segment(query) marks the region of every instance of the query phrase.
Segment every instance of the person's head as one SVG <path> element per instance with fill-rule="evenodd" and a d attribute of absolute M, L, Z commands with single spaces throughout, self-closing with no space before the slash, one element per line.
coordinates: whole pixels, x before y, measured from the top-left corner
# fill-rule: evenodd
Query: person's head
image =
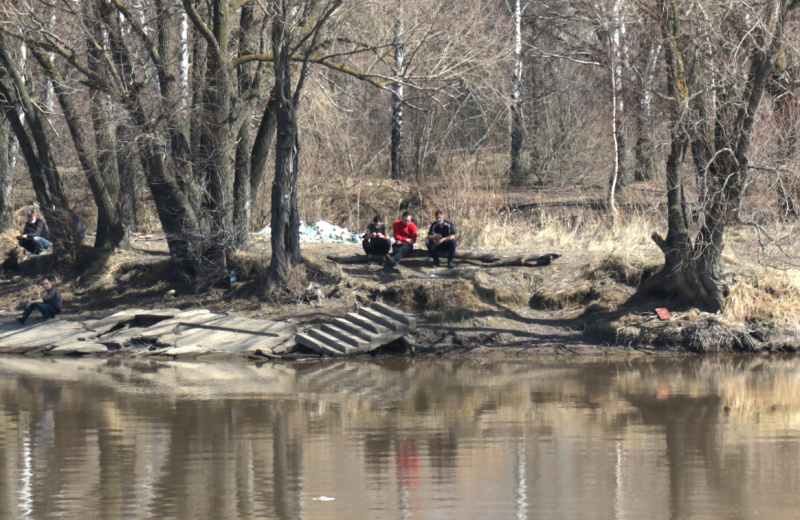
<path fill-rule="evenodd" d="M 27 220 L 30 222 L 35 222 L 36 220 L 36 214 L 35 210 L 32 209 L 27 212 Z"/>
<path fill-rule="evenodd" d="M 443 211 L 439 210 L 438 209 L 435 213 L 435 218 L 437 222 L 441 223 L 444 219 L 445 218 L 444 215 Z"/>
<path fill-rule="evenodd" d="M 402 214 L 402 220 L 405 226 L 409 225 L 411 222 L 411 216 L 410 212 L 407 211 Z"/>
<path fill-rule="evenodd" d="M 380 226 L 381 222 L 382 224 L 382 220 L 381 216 L 377 215 L 373 218 L 373 222 L 376 226 Z"/>
<path fill-rule="evenodd" d="M 43 280 L 43 284 L 44 288 L 48 291 L 52 288 L 54 284 L 52 279 L 48 277 Z"/>

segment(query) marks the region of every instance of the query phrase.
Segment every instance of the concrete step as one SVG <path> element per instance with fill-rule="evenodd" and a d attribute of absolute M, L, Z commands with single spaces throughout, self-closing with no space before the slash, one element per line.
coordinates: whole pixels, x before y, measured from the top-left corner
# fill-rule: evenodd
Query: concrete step
<path fill-rule="evenodd" d="M 405 324 L 412 329 L 416 327 L 416 318 L 398 309 L 382 303 L 380 302 L 374 302 L 371 307 L 372 310 L 377 311 L 395 320 Z"/>
<path fill-rule="evenodd" d="M 341 354 L 353 354 L 357 353 L 357 348 L 343 341 L 332 335 L 315 328 L 313 328 L 306 331 L 308 335 L 328 346 L 341 352 Z"/>
<path fill-rule="evenodd" d="M 405 324 L 372 309 L 363 307 L 358 307 L 358 314 L 391 330 L 396 331 L 409 328 Z"/>
<path fill-rule="evenodd" d="M 332 324 L 368 342 L 371 342 L 375 335 L 375 333 L 367 330 L 356 324 L 341 318 L 334 318 Z"/>
<path fill-rule="evenodd" d="M 312 349 L 313 350 L 322 355 L 328 355 L 334 357 L 344 356 L 345 352 L 333 348 L 324 342 L 303 333 L 298 333 L 296 336 L 297 343 Z"/>
<path fill-rule="evenodd" d="M 345 319 L 350 322 L 376 335 L 385 333 L 390 331 L 390 329 L 377 322 L 355 313 L 346 313 Z"/>
<path fill-rule="evenodd" d="M 359 337 L 355 336 L 348 331 L 344 330 L 333 324 L 325 323 L 320 328 L 320 330 L 352 346 L 357 349 L 362 350 L 366 349 L 370 343 Z"/>

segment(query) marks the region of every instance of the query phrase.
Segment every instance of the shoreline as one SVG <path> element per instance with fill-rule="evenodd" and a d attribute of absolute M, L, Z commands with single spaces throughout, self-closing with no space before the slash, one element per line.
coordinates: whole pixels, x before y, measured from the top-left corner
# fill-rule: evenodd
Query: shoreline
<path fill-rule="evenodd" d="M 624 258 L 614 252 L 603 257 L 567 250 L 547 266 L 487 267 L 471 262 L 457 260 L 458 269 L 433 268 L 426 258 L 405 258 L 399 273 L 363 263 L 337 264 L 328 260 L 328 256 L 358 253 L 359 248 L 348 244 L 304 244 L 303 252 L 307 278 L 302 294 L 289 301 L 271 301 L 263 295 L 263 268 L 269 260 L 261 242 L 239 256 L 238 281 L 229 288 L 219 288 L 196 294 L 169 277 L 169 262 L 160 254 L 142 250 L 116 254 L 101 266 L 74 278 L 63 278 L 59 284 L 65 297 L 65 312 L 55 321 L 68 323 L 107 317 L 125 309 L 173 308 L 181 311 L 204 309 L 234 318 L 291 323 L 298 333 L 377 300 L 417 316 L 418 327 L 412 336 L 378 351 L 376 355 L 455 356 L 629 357 L 722 352 L 773 353 L 794 352 L 800 349 L 800 330 L 767 322 L 729 323 L 723 316 L 673 308 L 671 320 L 658 321 L 654 309 L 666 304 L 655 300 L 629 304 L 639 282 L 657 270 L 660 258 Z M 48 255 L 23 262 L 18 273 L 0 284 L 0 303 L 6 310 L 0 317 L 12 322 L 20 301 L 37 297 L 36 281 L 48 271 Z M 102 355 L 119 359 L 127 355 L 117 346 Z M 279 354 L 251 356 L 252 360 L 270 360 L 289 357 Z M 82 355 L 100 355 L 87 349 Z"/>

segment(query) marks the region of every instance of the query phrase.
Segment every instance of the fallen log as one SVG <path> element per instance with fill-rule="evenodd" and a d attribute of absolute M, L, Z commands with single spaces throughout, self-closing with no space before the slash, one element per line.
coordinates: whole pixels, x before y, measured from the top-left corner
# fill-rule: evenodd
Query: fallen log
<path fill-rule="evenodd" d="M 492 253 L 481 253 L 470 251 L 456 252 L 455 259 L 478 263 L 483 267 L 524 266 L 531 267 L 548 265 L 554 260 L 562 256 L 556 253 L 551 253 L 543 255 L 529 255 L 503 256 Z M 344 264 L 355 264 L 367 262 L 367 256 L 363 254 L 358 255 L 340 256 L 329 255 L 327 258 L 335 263 Z M 423 258 L 429 256 L 426 250 L 420 249 L 415 249 L 404 258 Z"/>

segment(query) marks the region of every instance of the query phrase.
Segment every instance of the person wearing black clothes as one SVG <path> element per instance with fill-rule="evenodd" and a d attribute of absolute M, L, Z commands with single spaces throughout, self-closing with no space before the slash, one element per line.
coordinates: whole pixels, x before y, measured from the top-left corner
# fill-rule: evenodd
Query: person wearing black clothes
<path fill-rule="evenodd" d="M 441 210 L 437 210 L 435 214 L 436 221 L 431 225 L 428 236 L 426 241 L 426 245 L 433 260 L 434 267 L 440 266 L 439 255 L 446 252 L 448 260 L 447 266 L 452 269 L 454 265 L 453 261 L 457 245 L 456 236 L 456 232 L 453 224 L 444 218 L 444 214 Z"/>
<path fill-rule="evenodd" d="M 373 256 L 378 256 L 383 257 L 389 253 L 391 241 L 386 230 L 386 227 L 380 216 L 375 216 L 372 223 L 368 224 L 362 245 L 367 256 L 369 265 L 373 265 L 374 261 Z"/>
<path fill-rule="evenodd" d="M 27 319 L 34 310 L 38 309 L 44 320 L 52 318 L 61 312 L 62 306 L 62 296 L 59 289 L 55 287 L 53 283 L 49 278 L 45 278 L 42 282 L 47 294 L 42 298 L 28 302 L 22 316 L 16 319 L 20 324 L 24 325 Z"/>
<path fill-rule="evenodd" d="M 46 251 L 51 245 L 49 233 L 43 220 L 38 219 L 34 210 L 29 210 L 27 214 L 27 221 L 21 234 L 17 236 L 18 244 L 29 252 L 41 255 L 45 254 Z"/>

